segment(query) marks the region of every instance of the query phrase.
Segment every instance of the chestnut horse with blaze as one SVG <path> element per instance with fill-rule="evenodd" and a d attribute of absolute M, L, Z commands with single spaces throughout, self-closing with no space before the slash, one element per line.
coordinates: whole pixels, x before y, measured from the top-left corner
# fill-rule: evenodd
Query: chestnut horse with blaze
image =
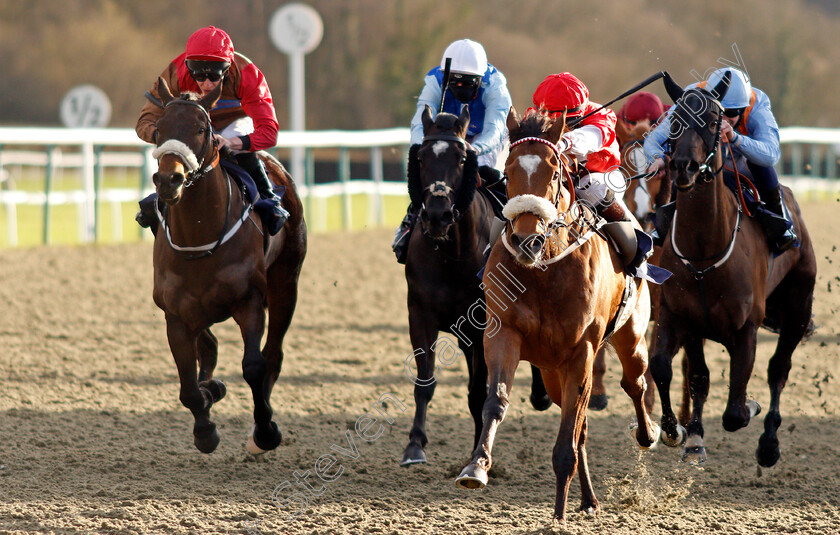
<path fill-rule="evenodd" d="M 521 359 L 540 368 L 548 395 L 561 409 L 560 427 L 552 458 L 556 479 L 555 518 L 563 522 L 571 479 L 579 468 L 581 491 L 581 510 L 593 513 L 600 509 L 590 479 L 585 445 L 588 425 L 586 411 L 592 388 L 593 363 L 609 332 L 623 369 L 621 384 L 634 403 L 637 425 L 635 437 L 641 447 L 650 448 L 658 441 L 659 427 L 651 421 L 643 402 L 646 386 L 647 349 L 645 335 L 651 308 L 645 280 L 631 280 L 632 292 L 624 312 L 619 314 L 627 281 L 621 259 L 593 227 L 597 220 L 590 210 L 575 202 L 568 158 L 555 146 L 565 129 L 565 116 L 554 121 L 540 114 L 527 115 L 520 124 L 513 108 L 507 119 L 511 145 L 505 168 L 508 179 L 509 202 L 505 209 L 507 227 L 493 248 L 484 275 L 488 311 L 501 325 L 496 331 L 485 333 L 484 345 L 489 379 L 488 396 L 483 408 L 483 430 L 471 461 L 455 481 L 463 488 L 481 488 L 487 484 L 495 435 L 509 405 L 514 374 Z M 506 291 L 496 282 L 505 280 L 511 274 L 525 289 L 515 302 L 502 305 L 493 297 Z"/>
<path fill-rule="evenodd" d="M 282 440 L 269 400 L 283 360 L 282 344 L 296 305 L 299 274 L 306 250 L 306 229 L 301 205 L 291 177 L 274 158 L 263 158 L 270 178 L 286 188 L 282 203 L 291 214 L 282 231 L 270 238 L 237 184 L 221 166 L 208 112 L 220 96 L 221 85 L 202 99 L 190 94 L 173 97 L 162 78 L 158 80 L 164 111 L 157 123 L 155 156 L 160 161 L 153 180 L 164 209 L 158 211 L 160 226 L 154 242 L 154 301 L 165 313 L 168 341 L 179 372 L 181 402 L 194 414 L 194 445 L 205 454 L 214 451 L 221 439 L 210 417 L 210 408 L 226 394 L 224 384 L 213 378 L 218 344 L 209 326 L 232 317 L 239 326 L 244 343 L 243 374 L 254 398 L 254 425 L 246 446 L 253 455 L 276 448 Z M 261 352 L 260 348 L 268 309 L 268 336 Z"/>

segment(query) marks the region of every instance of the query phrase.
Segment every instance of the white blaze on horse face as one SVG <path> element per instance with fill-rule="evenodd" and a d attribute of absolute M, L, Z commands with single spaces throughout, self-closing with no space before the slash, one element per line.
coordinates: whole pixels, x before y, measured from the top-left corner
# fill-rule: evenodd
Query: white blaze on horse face
<path fill-rule="evenodd" d="M 442 154 L 448 149 L 449 145 L 446 141 L 437 141 L 432 147 L 434 154 L 439 157 Z"/>
<path fill-rule="evenodd" d="M 520 166 L 527 174 L 529 182 L 530 182 L 531 177 L 537 170 L 542 159 L 539 155 L 531 155 L 527 154 L 525 155 L 521 155 L 518 160 Z"/>

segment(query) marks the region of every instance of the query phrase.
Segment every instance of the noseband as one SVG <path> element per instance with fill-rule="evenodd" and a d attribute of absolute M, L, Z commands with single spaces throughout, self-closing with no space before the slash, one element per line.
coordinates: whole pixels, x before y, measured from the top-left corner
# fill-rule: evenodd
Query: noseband
<path fill-rule="evenodd" d="M 563 163 L 562 154 L 558 146 L 554 143 L 546 139 L 538 137 L 524 137 L 510 144 L 511 151 L 517 146 L 526 142 L 535 142 L 543 144 L 547 146 L 553 151 L 559 162 L 562 170 Z M 567 173 L 567 188 L 570 193 L 570 207 L 574 205 L 575 201 L 575 192 L 571 177 L 571 173 Z M 553 205 L 556 211 L 559 203 L 562 188 L 558 186 Z M 553 222 L 546 222 L 539 214 L 533 214 L 537 216 L 543 226 L 546 228 Z M 508 223 L 512 226 L 516 218 L 526 212 L 520 212 L 512 218 L 508 218 Z M 561 173 L 559 169 L 555 169 L 551 181 L 558 179 Z"/>

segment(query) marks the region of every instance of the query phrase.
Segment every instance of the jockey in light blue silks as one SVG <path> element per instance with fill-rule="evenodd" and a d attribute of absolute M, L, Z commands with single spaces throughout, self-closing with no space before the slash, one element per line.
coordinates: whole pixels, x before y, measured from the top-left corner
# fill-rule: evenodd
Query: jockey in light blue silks
<path fill-rule="evenodd" d="M 431 108 L 433 117 L 441 111 L 459 116 L 463 105 L 469 106 L 470 122 L 467 133 L 467 141 L 477 153 L 480 177 L 486 188 L 501 182 L 501 174 L 497 168 L 499 156 L 502 152 L 507 141 L 506 119 L 512 104 L 504 75 L 487 61 L 486 53 L 481 44 L 468 39 L 463 39 L 451 43 L 444 52 L 440 65 L 429 71 L 425 77 L 423 89 L 418 99 L 416 112 L 411 123 L 411 145 L 420 145 L 424 136 L 421 118 L 426 105 Z M 397 232 L 392 246 L 399 262 L 404 264 L 412 223 L 420 207 L 409 205 L 407 214 Z M 450 74 L 442 111 L 440 107 L 444 78 L 444 68 L 447 58 L 451 59 Z"/>
<path fill-rule="evenodd" d="M 721 138 L 724 161 L 732 161 L 736 164 L 739 159 L 746 159 L 746 164 L 763 201 L 768 209 L 788 222 L 792 223 L 789 215 L 783 207 L 782 197 L 777 174 L 773 166 L 777 163 L 781 155 L 778 126 L 772 111 L 769 97 L 759 89 L 752 87 L 749 79 L 745 73 L 737 69 L 726 67 L 714 71 L 707 82 L 688 85 L 685 90 L 697 87 L 715 87 L 729 71 L 731 79 L 727 90 L 720 102 L 724 109 L 723 120 L 721 127 Z M 664 172 L 663 155 L 666 151 L 669 139 L 671 111 L 645 140 L 644 149 L 650 163 L 649 172 Z M 774 243 L 777 251 L 781 252 L 795 245 L 798 239 L 793 228 L 789 223 L 787 230 L 768 236 Z"/>

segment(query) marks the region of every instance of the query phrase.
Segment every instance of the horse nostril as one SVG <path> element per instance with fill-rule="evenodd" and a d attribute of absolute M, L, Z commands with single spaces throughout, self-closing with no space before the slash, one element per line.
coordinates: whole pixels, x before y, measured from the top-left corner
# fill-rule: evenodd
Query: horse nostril
<path fill-rule="evenodd" d="M 429 221 L 429 213 L 425 210 L 421 210 L 420 215 L 422 221 L 427 222 Z"/>
<path fill-rule="evenodd" d="M 445 225 L 448 225 L 453 223 L 454 219 L 454 215 L 452 211 L 446 211 L 442 214 L 441 219 L 441 223 Z"/>
<path fill-rule="evenodd" d="M 545 237 L 542 235 L 538 235 L 531 238 L 530 249 L 535 255 L 541 251 L 545 243 Z"/>
<path fill-rule="evenodd" d="M 700 166 L 698 162 L 692 160 L 688 163 L 687 168 L 686 167 L 688 173 L 692 173 L 693 174 L 699 171 Z"/>
<path fill-rule="evenodd" d="M 172 174 L 170 178 L 170 183 L 173 189 L 180 187 L 183 183 L 185 179 L 184 174 L 177 172 Z"/>
<path fill-rule="evenodd" d="M 522 242 L 522 241 L 521 237 L 517 234 L 512 234 L 510 237 L 510 242 L 513 247 L 518 249 Z"/>

